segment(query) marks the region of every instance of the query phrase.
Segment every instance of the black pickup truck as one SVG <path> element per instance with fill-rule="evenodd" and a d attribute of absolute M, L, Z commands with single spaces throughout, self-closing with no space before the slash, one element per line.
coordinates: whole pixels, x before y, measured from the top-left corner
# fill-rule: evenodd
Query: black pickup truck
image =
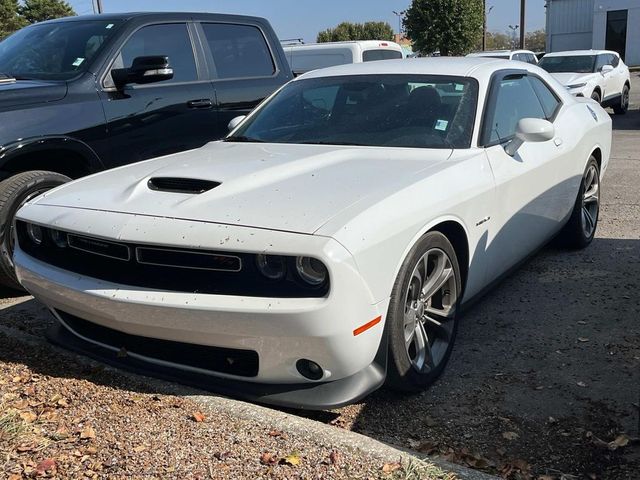
<path fill-rule="evenodd" d="M 13 273 L 13 218 L 20 205 L 46 190 L 72 179 L 110 168 L 201 146 L 225 135 L 231 118 L 246 114 L 264 98 L 293 77 L 277 37 L 268 22 L 261 18 L 232 15 L 189 13 L 128 13 L 67 18 L 45 22 L 26 27 L 0 42 L 0 283 L 15 288 L 19 287 Z"/>

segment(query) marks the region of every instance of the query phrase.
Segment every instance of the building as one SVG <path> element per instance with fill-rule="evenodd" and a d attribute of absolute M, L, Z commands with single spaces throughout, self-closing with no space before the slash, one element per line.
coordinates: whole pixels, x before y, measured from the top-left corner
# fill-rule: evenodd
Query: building
<path fill-rule="evenodd" d="M 583 49 L 605 49 L 617 51 L 628 65 L 636 66 L 640 64 L 640 0 L 547 0 L 546 11 L 547 52 Z"/>

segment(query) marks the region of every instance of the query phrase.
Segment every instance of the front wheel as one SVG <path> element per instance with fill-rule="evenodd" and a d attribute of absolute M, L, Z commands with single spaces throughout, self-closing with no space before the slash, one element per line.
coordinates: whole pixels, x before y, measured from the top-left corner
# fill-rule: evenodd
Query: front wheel
<path fill-rule="evenodd" d="M 13 264 L 14 240 L 15 215 L 19 208 L 27 202 L 48 190 L 71 180 L 67 177 L 53 172 L 41 171 L 31 171 L 18 174 L 0 182 L 0 284 L 16 289 L 22 289 L 16 277 Z"/>
<path fill-rule="evenodd" d="M 621 115 L 626 113 L 629 107 L 629 103 L 630 93 L 628 85 L 624 85 L 621 96 L 620 104 L 613 107 L 614 113 L 618 115 Z"/>
<path fill-rule="evenodd" d="M 601 103 L 601 99 L 600 94 L 598 91 L 594 91 L 591 95 L 591 99 L 595 100 L 599 105 Z"/>
<path fill-rule="evenodd" d="M 599 217 L 600 183 L 600 170 L 596 158 L 591 155 L 582 178 L 579 190 L 570 219 L 560 232 L 559 236 L 560 244 L 566 247 L 571 248 L 579 249 L 587 247 L 592 241 L 595 235 L 596 230 Z"/>
<path fill-rule="evenodd" d="M 387 318 L 388 326 L 390 357 L 388 373 L 388 385 L 400 391 L 416 392 L 423 390 L 437 379 L 442 372 L 450 356 L 458 326 L 456 311 L 461 290 L 461 279 L 459 266 L 454 249 L 448 239 L 439 232 L 429 232 L 415 245 L 402 265 L 393 289 Z"/>

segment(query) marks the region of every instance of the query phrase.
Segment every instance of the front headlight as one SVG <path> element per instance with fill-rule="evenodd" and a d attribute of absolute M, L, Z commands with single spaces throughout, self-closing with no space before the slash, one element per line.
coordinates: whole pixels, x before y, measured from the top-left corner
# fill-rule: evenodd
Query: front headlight
<path fill-rule="evenodd" d="M 327 268 L 321 261 L 311 257 L 296 257 L 296 269 L 302 280 L 311 285 L 316 286 L 320 285 L 326 281 L 328 274 Z"/>
<path fill-rule="evenodd" d="M 33 224 L 28 223 L 26 229 L 27 233 L 30 240 L 36 245 L 41 245 L 43 240 L 43 230 L 40 226 Z"/>
<path fill-rule="evenodd" d="M 274 280 L 280 280 L 284 278 L 286 274 L 286 263 L 284 257 L 276 255 L 270 255 L 260 254 L 256 256 L 256 263 L 259 270 L 265 277 Z"/>
<path fill-rule="evenodd" d="M 566 86 L 567 89 L 569 90 L 573 89 L 582 88 L 586 86 L 587 85 L 586 81 L 585 83 L 574 84 Z"/>

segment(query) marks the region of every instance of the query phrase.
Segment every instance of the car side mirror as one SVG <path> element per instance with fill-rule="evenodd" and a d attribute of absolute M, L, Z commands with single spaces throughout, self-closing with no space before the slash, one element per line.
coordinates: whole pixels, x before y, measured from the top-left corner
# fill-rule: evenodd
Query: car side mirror
<path fill-rule="evenodd" d="M 228 124 L 228 128 L 229 132 L 233 131 L 246 117 L 245 115 L 241 115 L 243 116 L 238 116 L 233 118 Z"/>
<path fill-rule="evenodd" d="M 607 64 L 602 67 L 601 72 L 603 75 L 607 73 L 612 72 L 614 69 L 615 68 L 611 65 Z"/>
<path fill-rule="evenodd" d="M 174 73 L 169 63 L 169 58 L 166 56 L 141 56 L 134 59 L 131 67 L 111 70 L 111 74 L 115 85 L 119 89 L 128 84 L 146 84 L 158 82 L 173 78 Z"/>
<path fill-rule="evenodd" d="M 550 140 L 555 136 L 555 129 L 552 123 L 544 119 L 530 118 L 524 118 L 517 123 L 515 137 L 505 147 L 505 152 L 512 157 L 525 142 L 542 142 Z"/>

